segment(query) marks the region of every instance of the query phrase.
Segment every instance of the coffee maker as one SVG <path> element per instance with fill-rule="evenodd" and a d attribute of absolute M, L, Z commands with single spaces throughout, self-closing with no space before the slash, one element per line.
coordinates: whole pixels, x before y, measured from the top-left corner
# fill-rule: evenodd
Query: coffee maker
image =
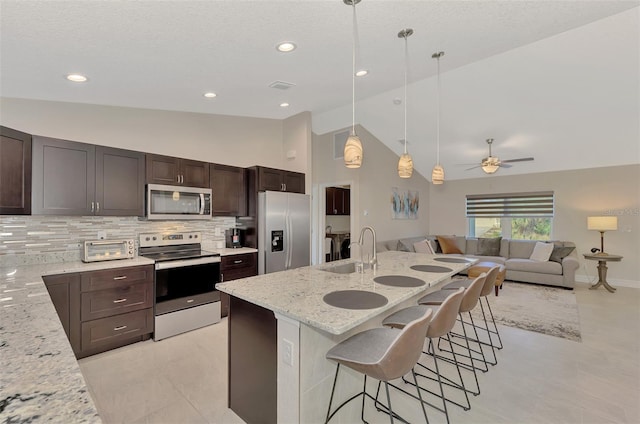
<path fill-rule="evenodd" d="M 233 228 L 226 230 L 226 248 L 239 248 L 243 246 L 245 242 L 245 230 L 238 228 Z"/>

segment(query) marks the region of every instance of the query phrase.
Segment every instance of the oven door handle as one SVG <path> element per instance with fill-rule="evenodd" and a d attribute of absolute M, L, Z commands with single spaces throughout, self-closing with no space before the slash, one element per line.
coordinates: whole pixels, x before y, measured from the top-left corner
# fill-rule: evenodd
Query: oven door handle
<path fill-rule="evenodd" d="M 182 267 L 197 265 L 206 264 L 220 263 L 221 261 L 220 257 L 208 257 L 204 258 L 190 259 L 161 262 L 155 264 L 155 269 L 159 270 Z"/>

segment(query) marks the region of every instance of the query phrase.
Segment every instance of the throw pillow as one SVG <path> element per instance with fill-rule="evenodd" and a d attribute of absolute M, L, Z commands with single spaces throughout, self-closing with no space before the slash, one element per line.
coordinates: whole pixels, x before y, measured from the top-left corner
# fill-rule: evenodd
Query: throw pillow
<path fill-rule="evenodd" d="M 463 254 L 456 244 L 454 236 L 436 236 L 441 249 L 443 254 Z"/>
<path fill-rule="evenodd" d="M 576 247 L 566 247 L 554 246 L 553 250 L 549 259 L 549 261 L 553 261 L 555 262 L 562 263 L 562 259 L 570 254 L 575 248 Z"/>
<path fill-rule="evenodd" d="M 502 237 L 498 237 L 494 238 L 478 238 L 477 255 L 484 256 L 499 256 Z"/>
<path fill-rule="evenodd" d="M 554 248 L 554 244 L 550 243 L 540 242 L 536 242 L 534 249 L 529 259 L 540 262 L 544 262 L 548 261 L 552 252 Z"/>
<path fill-rule="evenodd" d="M 419 253 L 434 254 L 434 252 L 431 245 L 429 241 L 425 239 L 425 240 L 415 243 L 414 244 L 414 249 L 416 253 Z"/>

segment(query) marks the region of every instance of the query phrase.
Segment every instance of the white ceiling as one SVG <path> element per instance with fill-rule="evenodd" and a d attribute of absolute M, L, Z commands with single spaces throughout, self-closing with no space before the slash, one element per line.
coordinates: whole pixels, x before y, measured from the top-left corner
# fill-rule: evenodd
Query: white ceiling
<path fill-rule="evenodd" d="M 307 110 L 316 115 L 351 106 L 352 9 L 341 0 L 171 1 L 34 1 L 0 0 L 0 96 L 46 100 L 281 119 Z M 363 0 L 357 6 L 359 37 L 359 67 L 368 69 L 371 74 L 357 80 L 356 95 L 360 102 L 401 87 L 404 69 L 404 43 L 396 35 L 402 28 L 412 28 L 416 32 L 409 40 L 411 54 L 410 81 L 417 82 L 434 76 L 436 69 L 431 53 L 441 50 L 448 52 L 440 64 L 443 74 L 639 6 L 638 0 L 544 1 L 445 1 Z M 275 44 L 285 40 L 297 43 L 298 49 L 287 54 L 276 51 Z M 83 73 L 89 77 L 88 83 L 74 84 L 64 78 L 67 73 Z M 296 85 L 285 91 L 267 87 L 274 81 L 290 82 Z M 380 136 L 384 142 L 397 152 L 397 136 Z M 216 91 L 216 99 L 204 99 L 204 91 Z M 534 152 L 516 152 L 516 156 L 533 156 Z M 291 103 L 289 108 L 278 107 L 284 101 Z M 478 150 L 485 154 L 486 146 L 478 145 Z"/>

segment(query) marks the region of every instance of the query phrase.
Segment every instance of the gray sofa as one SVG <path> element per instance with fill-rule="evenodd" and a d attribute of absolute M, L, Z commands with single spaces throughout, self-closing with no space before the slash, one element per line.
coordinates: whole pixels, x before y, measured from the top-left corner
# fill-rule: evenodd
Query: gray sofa
<path fill-rule="evenodd" d="M 464 254 L 449 254 L 453 256 L 462 256 L 503 264 L 506 269 L 506 280 L 534 283 L 570 288 L 574 288 L 575 282 L 575 274 L 579 264 L 575 249 L 567 256 L 563 258 L 558 262 L 552 261 L 540 262 L 529 259 L 535 246 L 536 240 L 518 240 L 502 239 L 500 243 L 499 254 L 490 256 L 478 255 L 478 239 L 461 236 L 455 236 L 455 244 Z M 436 236 L 423 236 L 418 237 L 377 242 L 377 252 L 388 250 L 415 251 L 413 244 L 428 239 L 439 255 L 435 242 Z M 575 247 L 575 243 L 563 241 L 553 241 L 557 247 Z"/>

